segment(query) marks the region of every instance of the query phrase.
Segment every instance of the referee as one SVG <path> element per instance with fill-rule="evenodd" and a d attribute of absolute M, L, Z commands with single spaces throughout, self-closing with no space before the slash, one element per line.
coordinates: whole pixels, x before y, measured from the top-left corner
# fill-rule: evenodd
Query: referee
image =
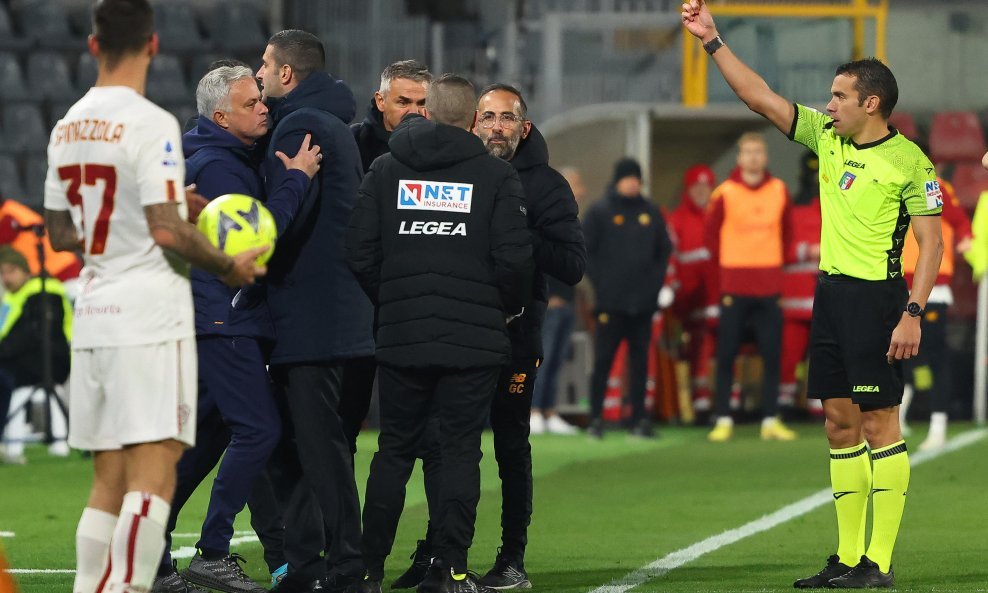
<path fill-rule="evenodd" d="M 729 85 L 749 108 L 818 155 L 822 217 L 820 278 L 815 295 L 810 342 L 809 396 L 823 400 L 830 451 L 830 471 L 838 521 L 838 548 L 818 574 L 794 582 L 796 588 L 861 588 L 894 586 L 891 556 L 902 515 L 910 474 L 906 445 L 900 431 L 898 408 L 903 393 L 902 362 L 919 353 L 920 321 L 939 268 L 943 247 L 940 223 L 942 196 L 933 166 L 919 148 L 887 123 L 899 95 L 895 78 L 885 65 L 872 58 L 838 66 L 825 114 L 784 99 L 769 88 L 764 80 L 735 56 L 720 36 L 704 0 L 691 0 L 683 6 L 682 19 L 687 30 L 701 40 Z M 911 222 L 920 251 L 910 294 L 904 281 L 900 253 Z M 866 549 L 864 532 L 869 494 L 873 502 L 872 534 Z"/>

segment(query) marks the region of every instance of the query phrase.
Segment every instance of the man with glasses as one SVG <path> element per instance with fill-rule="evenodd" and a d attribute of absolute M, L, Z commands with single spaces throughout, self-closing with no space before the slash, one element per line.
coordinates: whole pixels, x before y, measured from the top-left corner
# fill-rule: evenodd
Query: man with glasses
<path fill-rule="evenodd" d="M 532 398 L 537 371 L 542 359 L 542 325 L 548 298 L 547 274 L 571 286 L 577 284 L 582 278 L 586 264 L 586 253 L 576 200 L 565 178 L 549 165 L 547 144 L 539 131 L 527 117 L 527 107 L 521 93 L 514 87 L 504 84 L 493 84 L 482 91 L 478 106 L 478 122 L 474 132 L 483 142 L 489 154 L 510 162 L 518 173 L 525 191 L 528 224 L 532 234 L 535 265 L 532 287 L 532 301 L 522 317 L 507 327 L 512 349 L 511 363 L 502 367 L 492 406 L 490 419 L 493 432 L 495 453 L 502 485 L 502 546 L 492 568 L 481 580 L 481 584 L 496 589 L 527 588 L 531 586 L 524 568 L 524 556 L 532 510 L 532 461 L 529 441 Z"/>

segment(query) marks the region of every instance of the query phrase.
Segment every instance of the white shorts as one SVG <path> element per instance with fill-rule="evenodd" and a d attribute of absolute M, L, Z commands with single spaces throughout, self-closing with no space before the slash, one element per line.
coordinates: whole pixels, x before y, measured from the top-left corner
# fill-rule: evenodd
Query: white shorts
<path fill-rule="evenodd" d="M 195 440 L 197 388 L 197 358 L 194 338 L 144 345 L 73 350 L 70 380 L 69 425 L 69 444 L 74 448 L 92 451 L 117 450 L 129 445 L 175 439 L 192 447 Z"/>

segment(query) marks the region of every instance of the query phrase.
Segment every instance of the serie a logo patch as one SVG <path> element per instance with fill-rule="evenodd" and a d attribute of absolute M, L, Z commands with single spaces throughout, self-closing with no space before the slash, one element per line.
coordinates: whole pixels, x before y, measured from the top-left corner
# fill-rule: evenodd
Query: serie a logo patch
<path fill-rule="evenodd" d="M 845 172 L 842 177 L 839 183 L 840 190 L 846 191 L 850 189 L 856 177 L 855 175 L 849 172 Z"/>
<path fill-rule="evenodd" d="M 470 213 L 472 201 L 473 185 L 460 183 L 413 180 L 400 180 L 398 185 L 397 206 L 398 210 L 423 210 L 464 213 Z"/>

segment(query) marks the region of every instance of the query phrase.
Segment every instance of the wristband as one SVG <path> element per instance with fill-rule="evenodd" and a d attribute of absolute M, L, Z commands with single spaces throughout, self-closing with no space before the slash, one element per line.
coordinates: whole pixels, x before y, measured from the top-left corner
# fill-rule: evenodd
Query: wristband
<path fill-rule="evenodd" d="M 720 35 L 717 35 L 716 37 L 708 42 L 703 44 L 703 48 L 709 55 L 713 55 L 716 51 L 725 45 L 724 41 Z"/>

